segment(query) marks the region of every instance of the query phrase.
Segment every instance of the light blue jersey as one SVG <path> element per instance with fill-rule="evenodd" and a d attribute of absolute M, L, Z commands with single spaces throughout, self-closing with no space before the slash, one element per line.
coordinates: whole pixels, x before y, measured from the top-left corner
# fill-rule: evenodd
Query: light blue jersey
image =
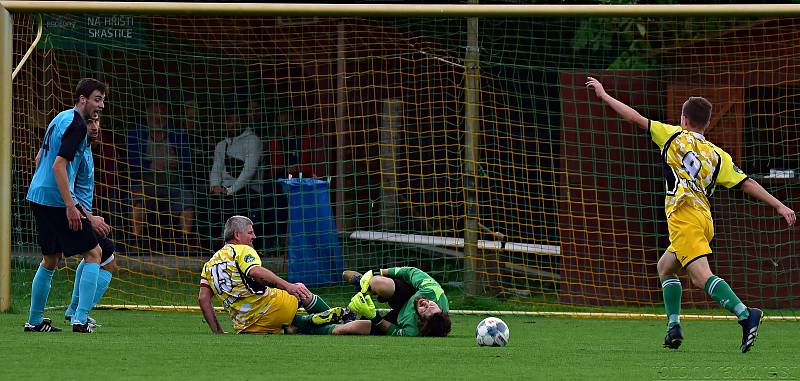
<path fill-rule="evenodd" d="M 90 213 L 92 212 L 94 188 L 94 168 L 93 155 L 90 144 L 87 149 L 84 151 L 83 158 L 80 162 L 74 186 L 74 196 L 83 209 Z"/>
<path fill-rule="evenodd" d="M 54 207 L 66 207 L 65 203 L 60 194 L 52 168 L 57 156 L 61 156 L 68 161 L 66 168 L 70 193 L 74 196 L 74 186 L 79 164 L 83 161 L 84 151 L 88 149 L 87 134 L 87 125 L 76 109 L 69 109 L 58 114 L 49 125 L 41 147 L 41 155 L 29 188 L 26 199 L 37 204 Z"/>

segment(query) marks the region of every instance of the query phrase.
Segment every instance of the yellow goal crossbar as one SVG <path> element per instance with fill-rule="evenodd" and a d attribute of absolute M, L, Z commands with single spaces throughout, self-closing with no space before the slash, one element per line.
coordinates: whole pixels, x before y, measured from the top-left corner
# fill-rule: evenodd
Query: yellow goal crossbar
<path fill-rule="evenodd" d="M 321 4 L 257 3 L 211 3 L 88 1 L 0 1 L 0 6 L 11 12 L 29 13 L 42 12 L 64 13 L 70 12 L 181 15 L 199 15 L 296 16 L 301 15 L 350 17 L 357 16 L 401 17 L 437 16 L 454 17 L 654 17 L 762 16 L 800 16 L 800 4 L 752 4 L 686 5 L 682 4 L 662 5 L 561 5 L 431 4 Z"/>

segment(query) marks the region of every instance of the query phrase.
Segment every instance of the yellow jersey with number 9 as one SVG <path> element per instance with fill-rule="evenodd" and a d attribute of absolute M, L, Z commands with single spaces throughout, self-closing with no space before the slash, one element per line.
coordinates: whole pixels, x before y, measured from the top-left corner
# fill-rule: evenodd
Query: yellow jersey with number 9
<path fill-rule="evenodd" d="M 250 270 L 257 266 L 261 266 L 261 260 L 256 250 L 247 245 L 235 245 L 227 244 L 216 252 L 209 261 L 204 264 L 201 276 L 201 286 L 208 286 L 220 300 L 225 308 L 229 313 L 235 330 L 239 332 L 253 324 L 265 313 L 270 309 L 275 298 L 275 290 L 260 284 L 247 276 Z"/>
<path fill-rule="evenodd" d="M 684 130 L 680 127 L 650 120 L 648 129 L 652 139 L 661 149 L 661 156 L 666 186 L 665 210 L 667 218 L 682 205 L 692 206 L 711 218 L 709 198 L 713 194 L 717 183 L 729 188 L 739 185 L 748 178 L 733 162 L 730 155 L 704 138 L 701 134 Z"/>

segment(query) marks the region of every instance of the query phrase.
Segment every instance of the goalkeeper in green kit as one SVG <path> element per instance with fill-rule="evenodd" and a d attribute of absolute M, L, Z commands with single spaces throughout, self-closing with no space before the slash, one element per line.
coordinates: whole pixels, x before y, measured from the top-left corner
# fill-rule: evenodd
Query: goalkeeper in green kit
<path fill-rule="evenodd" d="M 356 320 L 343 324 L 313 328 L 315 332 L 308 333 L 343 335 L 381 335 L 404 336 L 447 336 L 451 329 L 451 322 L 448 314 L 449 308 L 448 299 L 439 283 L 422 270 L 412 267 L 393 267 L 393 268 L 370 271 L 363 274 L 353 271 L 343 271 L 343 277 L 346 282 L 352 284 L 359 290 L 352 299 L 348 307 L 351 311 L 360 316 L 360 320 Z M 378 312 L 372 299 L 372 295 L 376 295 L 379 301 L 388 303 L 391 309 L 384 317 Z"/>

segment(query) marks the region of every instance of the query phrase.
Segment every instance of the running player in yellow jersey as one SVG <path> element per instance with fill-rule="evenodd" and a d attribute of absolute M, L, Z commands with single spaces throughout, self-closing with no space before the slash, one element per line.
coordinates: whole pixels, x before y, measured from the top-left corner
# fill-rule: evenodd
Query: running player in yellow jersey
<path fill-rule="evenodd" d="M 205 319 L 213 333 L 224 333 L 215 315 L 212 303 L 212 296 L 216 295 L 231 318 L 234 330 L 238 333 L 255 333 L 266 334 L 281 333 L 285 328 L 292 333 L 297 328 L 322 325 L 339 322 L 350 314 L 349 310 L 340 307 L 330 308 L 322 298 L 312 293 L 301 283 L 289 283 L 261 265 L 260 257 L 252 246 L 252 242 L 256 238 L 253 228 L 253 223 L 248 217 L 234 216 L 227 220 L 224 229 L 224 237 L 226 244 L 203 266 L 198 301 Z M 309 314 L 297 314 L 300 303 Z"/>
<path fill-rule="evenodd" d="M 716 276 L 711 272 L 708 257 L 712 252 L 710 245 L 714 232 L 709 200 L 718 183 L 728 188 L 740 187 L 745 193 L 770 205 L 792 226 L 796 223 L 796 213 L 771 195 L 759 184 L 736 167 L 729 154 L 705 139 L 703 135 L 709 124 L 712 110 L 712 103 L 701 97 L 690 97 L 683 105 L 680 126 L 674 126 L 647 119 L 630 107 L 609 95 L 598 80 L 588 76 L 586 86 L 594 89 L 597 96 L 628 121 L 648 131 L 653 141 L 659 146 L 666 183 L 665 211 L 668 222 L 670 245 L 658 261 L 657 267 L 662 287 L 668 324 L 664 347 L 676 349 L 682 344 L 683 337 L 680 325 L 680 308 L 682 289 L 677 273 L 684 267 L 693 284 L 704 289 L 709 296 L 730 312 L 736 315 L 743 331 L 740 351 L 745 354 L 755 342 L 759 326 L 764 315 L 760 309 L 746 307 L 722 278 Z"/>

